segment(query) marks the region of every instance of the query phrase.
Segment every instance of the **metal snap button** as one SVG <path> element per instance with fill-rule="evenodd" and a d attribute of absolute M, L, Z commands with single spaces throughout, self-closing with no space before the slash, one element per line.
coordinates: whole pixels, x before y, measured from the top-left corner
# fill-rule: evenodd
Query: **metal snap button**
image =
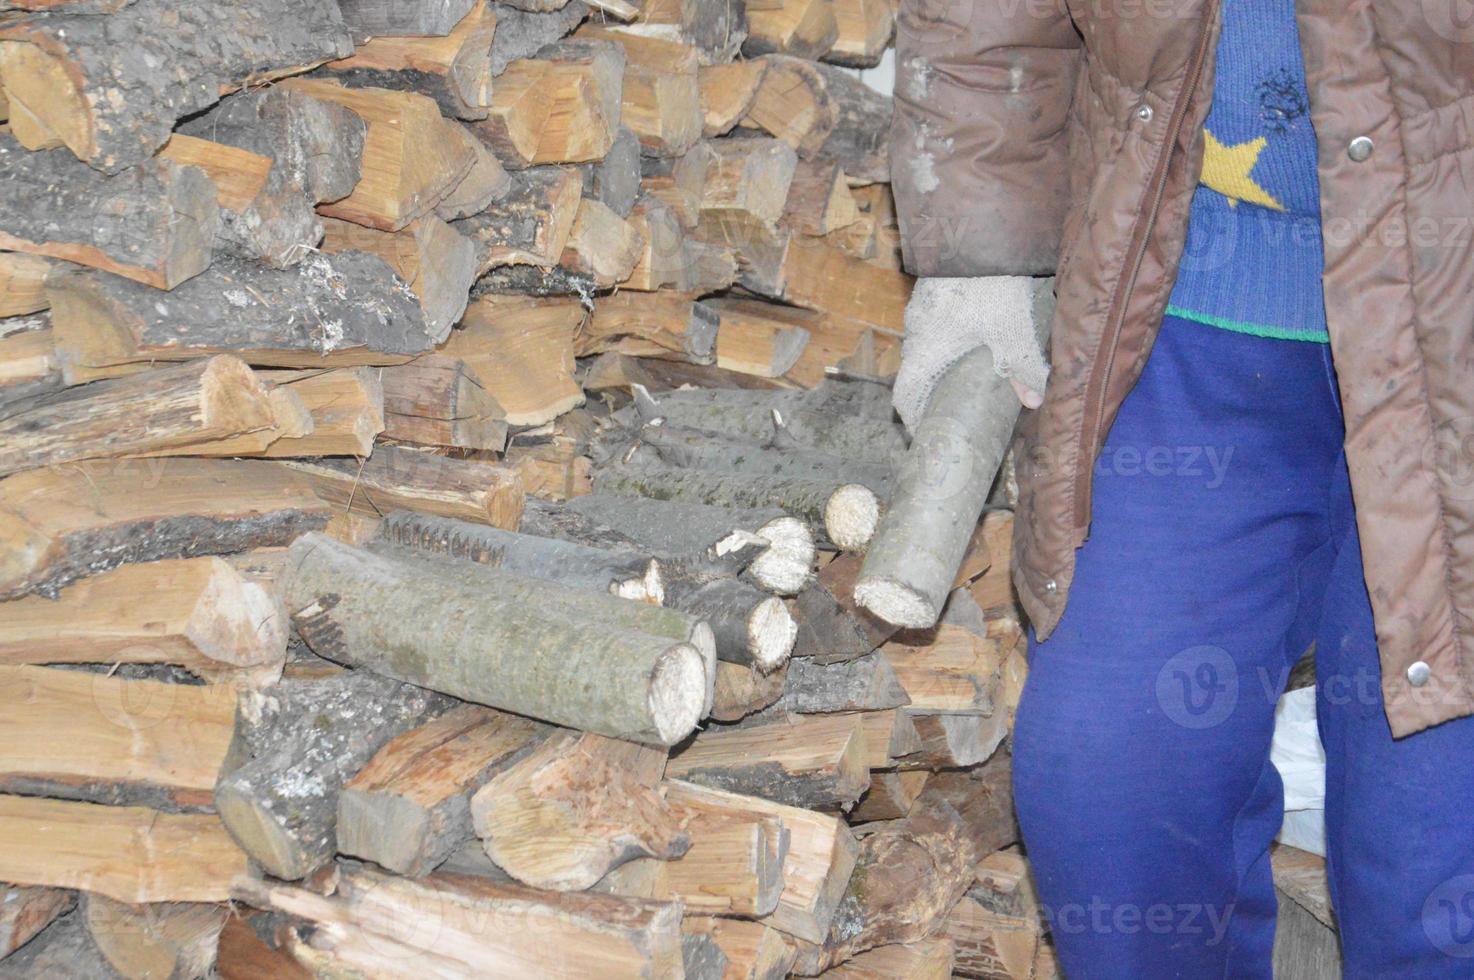
<path fill-rule="evenodd" d="M 1057 583 L 1053 578 L 1044 583 L 1044 591 L 1048 594 L 1054 594 L 1058 591 L 1058 587 Z"/>
<path fill-rule="evenodd" d="M 1362 162 L 1369 158 L 1374 148 L 1373 140 L 1366 136 L 1358 136 L 1350 141 L 1347 147 L 1347 153 L 1350 159 L 1355 162 Z"/>
<path fill-rule="evenodd" d="M 1431 669 L 1425 661 L 1416 661 L 1407 668 L 1406 677 L 1411 686 L 1420 688 L 1427 684 L 1431 676 Z"/>
<path fill-rule="evenodd" d="M 1134 115 L 1141 123 L 1150 123 L 1154 116 L 1154 112 L 1151 106 L 1146 104 L 1140 104 L 1135 110 Z"/>

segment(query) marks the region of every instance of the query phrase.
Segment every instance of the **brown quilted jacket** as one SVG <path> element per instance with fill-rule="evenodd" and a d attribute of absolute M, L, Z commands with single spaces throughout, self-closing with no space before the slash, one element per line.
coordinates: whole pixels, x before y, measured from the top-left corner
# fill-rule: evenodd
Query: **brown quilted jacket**
<path fill-rule="evenodd" d="M 901 0 L 892 166 L 907 266 L 917 276 L 1057 273 L 1058 301 L 1045 403 L 1024 424 L 1014 571 L 1019 594 L 1041 638 L 1059 622 L 1071 583 L 1076 550 L 1089 533 L 1092 465 L 1123 398 L 1138 378 L 1159 326 L 1185 239 L 1189 203 L 1201 164 L 1202 127 L 1211 99 L 1219 0 Z M 1346 445 L 1381 655 L 1387 715 L 1397 737 L 1474 711 L 1474 142 L 1474 22 L 1461 18 L 1462 0 L 1299 0 L 1297 13 L 1319 158 L 1328 324 L 1346 417 Z"/>

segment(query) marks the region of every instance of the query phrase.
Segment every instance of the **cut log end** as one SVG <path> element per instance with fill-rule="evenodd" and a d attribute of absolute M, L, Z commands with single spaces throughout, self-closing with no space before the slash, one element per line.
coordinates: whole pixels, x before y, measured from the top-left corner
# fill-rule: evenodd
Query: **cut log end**
<path fill-rule="evenodd" d="M 816 555 L 813 533 L 804 522 L 796 518 L 785 516 L 770 521 L 757 529 L 757 534 L 768 541 L 768 547 L 753 561 L 748 570 L 753 579 L 765 588 L 781 595 L 795 595 L 808 584 Z"/>
<path fill-rule="evenodd" d="M 777 597 L 770 597 L 755 606 L 748 617 L 749 644 L 754 663 L 762 673 L 769 673 L 786 663 L 792 651 L 797 635 L 797 626 L 783 601 Z"/>
<path fill-rule="evenodd" d="M 862 578 L 856 585 L 854 591 L 855 600 L 862 607 L 889 623 L 902 628 L 923 629 L 935 626 L 942 611 L 918 591 L 901 582 L 883 578 Z"/>
<path fill-rule="evenodd" d="M 701 718 L 707 703 L 707 662 L 702 652 L 689 642 L 672 646 L 655 664 L 648 695 L 649 712 L 655 726 L 657 737 L 662 744 L 673 745 L 689 735 Z"/>
<path fill-rule="evenodd" d="M 826 503 L 824 513 L 825 530 L 832 542 L 841 549 L 853 551 L 863 550 L 875 534 L 880 515 L 879 500 L 873 491 L 859 484 L 848 484 L 839 488 Z"/>

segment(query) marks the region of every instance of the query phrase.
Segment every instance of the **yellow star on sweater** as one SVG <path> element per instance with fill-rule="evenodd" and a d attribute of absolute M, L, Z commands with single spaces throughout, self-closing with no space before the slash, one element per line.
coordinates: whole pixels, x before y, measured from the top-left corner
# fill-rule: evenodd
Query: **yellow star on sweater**
<path fill-rule="evenodd" d="M 1268 141 L 1263 135 L 1247 142 L 1226 146 L 1205 128 L 1205 149 L 1200 180 L 1202 184 L 1226 196 L 1231 207 L 1235 207 L 1239 201 L 1246 201 L 1276 210 L 1285 210 L 1284 206 L 1271 195 L 1251 177 L 1251 172 Z"/>

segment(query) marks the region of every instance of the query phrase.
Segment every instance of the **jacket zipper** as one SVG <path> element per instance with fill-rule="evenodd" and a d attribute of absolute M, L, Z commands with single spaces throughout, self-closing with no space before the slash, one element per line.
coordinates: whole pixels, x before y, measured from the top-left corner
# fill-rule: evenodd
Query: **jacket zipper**
<path fill-rule="evenodd" d="M 1125 311 L 1165 195 L 1168 172 L 1189 105 L 1197 89 L 1206 64 L 1213 23 L 1218 15 L 1219 3 L 1209 0 L 1189 70 L 1169 120 L 1165 144 L 1153 174 L 1152 202 L 1144 220 L 1138 223 L 1133 241 L 1130 265 L 1120 280 L 1108 314 L 1106 333 L 1086 387 L 1084 416 L 1088 424 L 1082 427 L 1076 461 L 1090 460 L 1077 468 L 1074 499 L 1075 543 L 1077 547 L 1086 539 L 1090 522 L 1093 467 L 1093 446 L 1104 424 L 1106 393 L 1125 320 Z"/>

